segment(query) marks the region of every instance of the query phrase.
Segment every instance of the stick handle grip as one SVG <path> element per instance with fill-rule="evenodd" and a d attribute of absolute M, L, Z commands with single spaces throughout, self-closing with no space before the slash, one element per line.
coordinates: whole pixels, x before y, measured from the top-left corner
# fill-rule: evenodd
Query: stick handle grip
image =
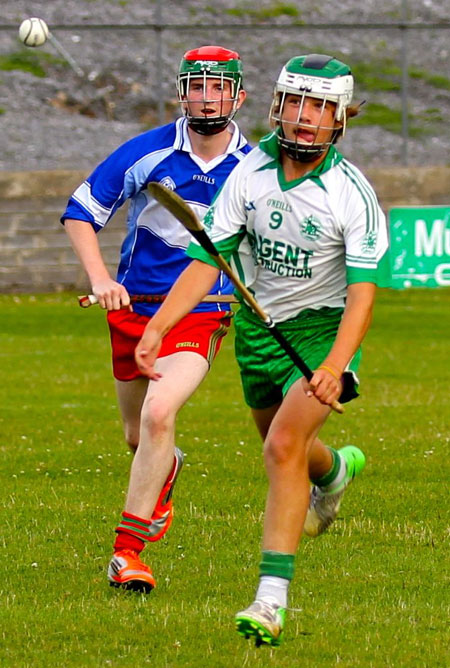
<path fill-rule="evenodd" d="M 87 308 L 93 305 L 98 303 L 98 301 L 95 295 L 91 294 L 86 294 L 88 295 L 82 295 L 78 296 L 78 300 L 79 304 L 82 308 Z"/>
<path fill-rule="evenodd" d="M 233 304 L 239 303 L 238 299 L 233 294 L 208 294 L 202 299 L 202 303 L 210 303 Z M 167 295 L 130 295 L 130 299 L 131 303 L 144 303 L 161 304 L 165 299 Z M 98 304 L 98 300 L 94 294 L 87 294 L 78 296 L 78 303 L 83 308 L 88 308 L 93 305 Z"/>
<path fill-rule="evenodd" d="M 343 406 L 338 400 L 334 400 L 331 404 L 331 408 L 337 413 L 339 414 L 343 414 L 345 410 Z"/>

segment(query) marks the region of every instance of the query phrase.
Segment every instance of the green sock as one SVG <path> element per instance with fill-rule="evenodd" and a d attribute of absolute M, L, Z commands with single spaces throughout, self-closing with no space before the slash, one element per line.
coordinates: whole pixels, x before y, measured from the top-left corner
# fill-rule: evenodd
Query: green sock
<path fill-rule="evenodd" d="M 260 576 L 274 576 L 288 580 L 292 580 L 294 573 L 294 565 L 295 555 L 268 550 L 262 550 L 262 558 L 259 566 Z"/>
<path fill-rule="evenodd" d="M 336 450 L 332 448 L 327 446 L 332 456 L 332 464 L 331 468 L 328 473 L 319 478 L 311 479 L 312 484 L 322 488 L 328 487 L 331 483 L 335 480 L 339 473 L 341 468 L 341 458 L 339 454 Z"/>

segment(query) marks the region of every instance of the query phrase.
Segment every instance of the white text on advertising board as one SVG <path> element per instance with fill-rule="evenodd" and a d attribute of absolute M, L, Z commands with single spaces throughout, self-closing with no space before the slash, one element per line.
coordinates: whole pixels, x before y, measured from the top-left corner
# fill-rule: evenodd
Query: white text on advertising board
<path fill-rule="evenodd" d="M 441 257 L 445 255 L 450 256 L 450 229 L 446 229 L 444 220 L 434 220 L 429 231 L 425 221 L 418 219 L 415 225 L 415 255 L 418 257 L 424 256 L 429 257 L 434 256 Z"/>

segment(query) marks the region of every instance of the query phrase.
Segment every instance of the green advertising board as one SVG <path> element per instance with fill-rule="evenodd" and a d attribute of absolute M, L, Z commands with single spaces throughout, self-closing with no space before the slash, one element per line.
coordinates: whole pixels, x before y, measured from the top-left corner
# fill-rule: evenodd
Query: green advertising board
<path fill-rule="evenodd" d="M 390 245 L 391 279 L 393 288 L 450 286 L 450 207 L 434 206 L 427 207 L 414 207 L 392 208 L 389 213 Z"/>

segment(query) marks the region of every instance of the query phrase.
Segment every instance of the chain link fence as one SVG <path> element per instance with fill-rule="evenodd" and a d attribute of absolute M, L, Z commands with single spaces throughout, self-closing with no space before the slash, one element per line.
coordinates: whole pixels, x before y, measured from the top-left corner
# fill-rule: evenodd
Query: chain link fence
<path fill-rule="evenodd" d="M 213 6 L 192 0 L 180 3 L 173 0 L 125 3 L 85 2 L 82 7 L 103 8 L 102 23 L 97 20 L 98 14 L 80 15 L 72 0 L 34 4 L 33 11 L 44 18 L 51 17 L 50 31 L 74 61 L 70 64 L 52 44 L 33 50 L 17 45 L 17 25 L 0 25 L 2 52 L 14 51 L 42 66 L 47 76 L 40 79 L 25 71 L 3 72 L 9 90 L 0 120 L 5 130 L 5 148 L 0 169 L 10 169 L 14 161 L 18 169 L 69 167 L 76 160 L 76 166 L 90 167 L 127 138 L 150 127 L 172 120 L 178 113 L 174 83 L 180 57 L 187 48 L 215 42 L 239 51 L 243 60 L 248 98 L 237 119 L 250 140 L 254 142 L 268 130 L 267 117 L 274 82 L 283 64 L 294 55 L 313 52 L 330 53 L 350 64 L 356 79 L 356 100 L 366 100 L 361 116 L 354 120 L 343 144 L 344 154 L 361 166 L 448 164 L 450 96 L 449 10 L 431 1 L 405 0 L 395 3 L 367 1 L 364 6 L 351 0 L 326 3 L 319 13 L 315 2 L 285 3 L 263 0 L 259 3 L 222 1 Z M 28 145 L 27 159 L 22 159 L 19 144 L 21 137 Z M 80 19 L 70 23 L 71 14 Z M 61 5 L 58 13 L 50 8 Z M 119 4 L 125 11 L 119 14 Z"/>

